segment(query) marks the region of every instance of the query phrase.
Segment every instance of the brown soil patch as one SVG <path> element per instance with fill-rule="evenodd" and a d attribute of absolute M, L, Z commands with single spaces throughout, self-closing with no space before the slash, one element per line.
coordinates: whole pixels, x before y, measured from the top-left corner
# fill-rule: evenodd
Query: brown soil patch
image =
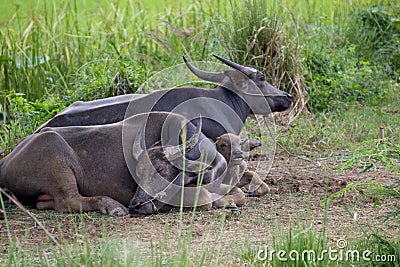
<path fill-rule="evenodd" d="M 193 212 L 185 212 L 181 222 L 179 212 L 173 212 L 144 217 L 135 217 L 113 218 L 95 213 L 86 213 L 81 215 L 61 214 L 51 211 L 41 211 L 30 209 L 45 226 L 50 233 L 63 242 L 75 241 L 88 237 L 88 242 L 95 244 L 103 239 L 112 240 L 124 239 L 135 244 L 144 249 L 154 246 L 164 246 L 164 251 L 179 251 L 181 247 L 178 236 L 188 233 L 192 226 L 191 254 L 198 255 L 205 250 L 212 250 L 211 258 L 216 250 L 220 252 L 219 259 L 213 265 L 227 266 L 227 261 L 231 266 L 242 264 L 240 257 L 241 248 L 271 244 L 271 237 L 281 231 L 285 232 L 292 225 L 303 223 L 305 228 L 321 231 L 324 225 L 325 216 L 327 216 L 326 230 L 333 243 L 339 238 L 356 238 L 363 235 L 360 226 L 377 230 L 384 228 L 380 233 L 384 233 L 389 237 L 394 237 L 398 227 L 389 221 L 384 224 L 382 222 L 387 212 L 391 210 L 396 200 L 387 198 L 383 200 L 381 205 L 374 207 L 374 197 L 364 195 L 359 191 L 351 191 L 345 196 L 333 201 L 327 210 L 321 202 L 330 194 L 336 192 L 350 183 L 370 179 L 382 184 L 388 185 L 396 181 L 395 177 L 384 169 L 372 170 L 361 175 L 358 169 L 336 172 L 338 162 L 324 160 L 310 161 L 295 157 L 277 156 L 269 173 L 261 167 L 257 170 L 261 177 L 265 177 L 271 188 L 271 194 L 258 198 L 248 198 L 248 202 L 242 209 L 241 216 L 235 216 L 228 211 L 218 210 L 196 213 L 191 227 Z M 10 229 L 9 233 L 4 220 L 0 220 L 0 237 L 2 254 L 7 252 L 9 245 L 8 233 L 22 244 L 21 248 L 28 250 L 42 246 L 48 246 L 52 243 L 35 223 L 14 205 L 6 204 L 7 215 Z"/>

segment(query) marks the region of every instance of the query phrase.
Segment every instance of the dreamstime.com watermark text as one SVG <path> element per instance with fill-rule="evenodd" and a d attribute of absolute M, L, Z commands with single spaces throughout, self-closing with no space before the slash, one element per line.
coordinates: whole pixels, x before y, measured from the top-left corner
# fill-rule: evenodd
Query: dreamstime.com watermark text
<path fill-rule="evenodd" d="M 256 261 L 268 261 L 277 260 L 283 262 L 296 261 L 317 262 L 326 261 L 324 260 L 335 261 L 360 262 L 360 261 L 373 262 L 396 262 L 396 255 L 375 255 L 372 251 L 368 250 L 363 250 L 363 251 L 348 249 L 348 242 L 344 239 L 339 239 L 336 243 L 336 248 L 329 247 L 321 251 L 309 250 L 305 250 L 301 251 L 293 250 L 288 251 L 284 250 L 278 250 L 270 249 L 265 245 L 263 249 L 258 250 L 256 257 Z"/>

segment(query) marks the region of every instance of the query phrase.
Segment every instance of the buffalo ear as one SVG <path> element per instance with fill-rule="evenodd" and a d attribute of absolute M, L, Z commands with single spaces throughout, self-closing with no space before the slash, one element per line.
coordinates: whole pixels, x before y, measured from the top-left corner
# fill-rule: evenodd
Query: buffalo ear
<path fill-rule="evenodd" d="M 225 74 L 229 79 L 229 84 L 230 84 L 232 88 L 227 88 L 229 89 L 237 91 L 248 91 L 248 90 L 250 79 L 249 77 L 239 71 L 235 70 L 227 70 L 226 72 L 225 70 Z"/>

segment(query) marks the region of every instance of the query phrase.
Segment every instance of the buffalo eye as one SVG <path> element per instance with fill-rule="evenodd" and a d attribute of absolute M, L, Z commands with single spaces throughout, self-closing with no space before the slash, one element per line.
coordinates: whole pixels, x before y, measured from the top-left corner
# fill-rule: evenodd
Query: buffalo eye
<path fill-rule="evenodd" d="M 265 76 L 263 74 L 261 77 L 260 75 L 260 80 L 263 81 L 265 81 Z"/>

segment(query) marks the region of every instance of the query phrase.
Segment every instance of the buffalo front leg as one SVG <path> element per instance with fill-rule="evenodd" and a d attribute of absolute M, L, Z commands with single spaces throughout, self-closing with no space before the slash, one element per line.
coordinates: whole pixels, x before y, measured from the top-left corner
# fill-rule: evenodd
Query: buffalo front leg
<path fill-rule="evenodd" d="M 248 195 L 251 197 L 255 196 L 256 197 L 262 196 L 267 194 L 271 191 L 270 190 L 269 186 L 263 181 L 257 173 L 252 171 L 246 170 L 240 180 L 237 186 L 241 188 L 246 192 L 248 192 Z"/>
<path fill-rule="evenodd" d="M 219 190 L 218 194 L 213 194 L 214 197 L 213 202 L 213 206 L 216 208 L 220 208 L 225 207 L 234 209 L 238 207 L 243 206 L 246 202 L 246 198 L 244 192 L 239 188 L 238 187 L 225 184 L 221 184 Z"/>

